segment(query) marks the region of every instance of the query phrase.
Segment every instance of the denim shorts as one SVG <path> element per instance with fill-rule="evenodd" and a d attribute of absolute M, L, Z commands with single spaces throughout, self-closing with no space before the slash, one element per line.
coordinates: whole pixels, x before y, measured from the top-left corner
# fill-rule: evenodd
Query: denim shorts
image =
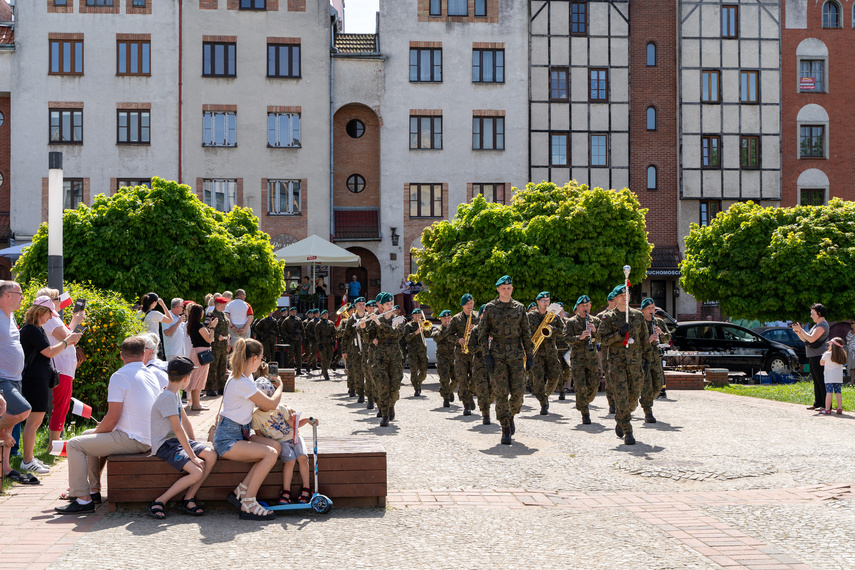
<path fill-rule="evenodd" d="M 842 389 L 842 383 L 826 383 L 825 385 L 826 393 L 831 394 L 840 394 Z"/>
<path fill-rule="evenodd" d="M 157 451 L 156 456 L 166 462 L 178 471 L 182 471 L 184 467 L 190 460 L 190 458 L 177 438 L 171 438 L 164 442 Z M 208 448 L 203 444 L 192 440 L 188 440 L 189 445 L 197 457 Z"/>
<path fill-rule="evenodd" d="M 25 412 L 30 411 L 32 407 L 22 394 L 22 382 L 0 378 L 0 390 L 7 404 L 6 414 L 11 415 L 18 415 Z"/>
<path fill-rule="evenodd" d="M 250 424 L 242 425 L 222 415 L 215 431 L 213 444 L 218 456 L 222 456 L 231 450 L 235 442 L 249 440 L 249 434 Z"/>

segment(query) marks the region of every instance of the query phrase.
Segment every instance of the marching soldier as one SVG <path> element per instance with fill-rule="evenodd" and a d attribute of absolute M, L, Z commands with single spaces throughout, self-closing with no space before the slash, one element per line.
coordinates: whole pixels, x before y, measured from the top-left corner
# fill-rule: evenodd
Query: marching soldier
<path fill-rule="evenodd" d="M 589 409 L 590 404 L 595 399 L 599 387 L 600 379 L 595 334 L 600 320 L 590 314 L 592 300 L 586 295 L 581 295 L 574 306 L 574 315 L 566 322 L 565 336 L 571 347 L 572 376 L 574 381 L 576 401 L 576 409 L 582 414 L 582 424 L 591 424 Z"/>
<path fill-rule="evenodd" d="M 408 346 L 407 350 L 408 354 L 410 377 L 411 383 L 417 397 L 421 395 L 421 386 L 426 377 L 428 364 L 426 343 L 422 339 L 430 338 L 433 333 L 433 329 L 427 330 L 423 330 L 423 325 L 425 322 L 421 309 L 414 309 L 412 312 L 412 320 L 404 326 L 403 333 L 403 337 Z"/>
<path fill-rule="evenodd" d="M 661 318 L 655 317 L 656 306 L 652 298 L 645 298 L 641 304 L 641 311 L 644 316 L 650 335 L 651 350 L 648 358 L 645 359 L 645 380 L 640 399 L 640 403 L 645 415 L 645 423 L 657 423 L 652 413 L 653 402 L 660 392 L 664 384 L 664 370 L 658 348 L 658 344 L 667 344 L 670 340 L 671 336 L 665 323 Z"/>
<path fill-rule="evenodd" d="M 365 392 L 367 400 L 367 409 L 374 409 L 377 393 L 375 381 L 375 376 L 373 368 L 374 364 L 375 345 L 372 342 L 374 338 L 372 328 L 360 328 L 357 333 L 361 336 L 363 347 L 363 370 L 365 378 Z M 369 316 L 376 313 L 377 305 L 376 300 L 372 299 L 366 303 L 366 314 Z M 382 417 L 382 410 L 378 409 L 377 417 Z"/>
<path fill-rule="evenodd" d="M 450 402 L 454 402 L 454 392 L 456 385 L 453 367 L 454 363 L 454 352 L 456 343 L 450 334 L 450 324 L 452 317 L 450 310 L 443 310 L 439 315 L 441 326 L 440 330 L 434 335 L 436 342 L 436 346 L 437 372 L 439 376 L 440 386 L 440 394 L 443 399 L 443 407 L 450 407 Z"/>
<path fill-rule="evenodd" d="M 229 328 L 230 324 L 224 312 L 225 307 L 229 301 L 224 297 L 216 297 L 213 311 L 208 316 L 210 322 L 215 318 L 219 319 L 213 332 L 215 337 L 211 343 L 211 349 L 214 359 L 209 368 L 207 382 L 207 396 L 215 396 L 221 394 L 226 380 L 229 345 Z"/>
<path fill-rule="evenodd" d="M 600 363 L 600 367 L 602 376 L 605 380 L 605 384 L 607 400 L 609 407 L 609 414 L 615 415 L 616 409 L 614 390 L 614 382 L 609 371 L 609 364 L 610 348 L 601 342 Z M 601 321 L 607 313 L 615 308 L 616 304 L 613 292 L 610 292 L 607 298 L 608 304 L 606 309 L 595 316 Z"/>
<path fill-rule="evenodd" d="M 315 334 L 315 328 L 317 324 L 315 317 L 317 309 L 310 309 L 306 314 L 306 318 L 303 323 L 304 331 L 305 359 L 307 372 L 313 371 L 317 364 L 318 349 L 317 348 L 317 340 Z"/>
<path fill-rule="evenodd" d="M 551 336 L 544 339 L 534 357 L 534 361 L 529 380 L 533 393 L 541 405 L 540 415 L 548 415 L 549 395 L 553 393 L 561 376 L 561 367 L 555 341 L 563 335 L 563 326 L 560 318 L 554 318 L 550 324 L 552 328 Z M 534 335 L 547 315 L 547 308 L 551 301 L 549 292 L 543 291 L 536 296 L 536 310 L 527 314 L 530 329 Z"/>
<path fill-rule="evenodd" d="M 342 319 L 338 327 L 337 334 L 341 351 L 345 358 L 345 366 L 347 375 L 348 397 L 358 397 L 358 403 L 365 403 L 365 382 L 363 370 L 361 339 L 358 338 L 355 322 L 357 318 L 365 317 L 365 300 L 362 296 L 354 300 L 351 313 L 347 319 Z"/>
<path fill-rule="evenodd" d="M 525 368 L 530 369 L 534 362 L 529 322 L 523 305 L 512 299 L 513 287 L 511 278 L 507 275 L 500 278 L 496 283 L 498 297 L 486 305 L 479 327 L 479 343 L 484 354 L 485 368 L 490 375 L 496 398 L 496 415 L 502 427 L 501 443 L 510 445 L 512 441 L 511 436 L 515 433 L 514 417 L 521 409 L 524 394 Z"/>
<path fill-rule="evenodd" d="M 316 325 L 315 329 L 315 333 L 318 343 L 321 359 L 321 368 L 324 380 L 330 380 L 329 374 L 328 370 L 332 362 L 336 332 L 335 325 L 328 320 L 329 312 L 325 309 L 320 314 L 320 319 Z"/>
<path fill-rule="evenodd" d="M 399 344 L 403 333 L 403 323 L 397 320 L 391 312 L 394 303 L 392 295 L 382 291 L 376 298 L 379 314 L 371 314 L 371 330 L 373 331 L 374 357 L 375 362 L 373 368 L 378 408 L 382 414 L 381 427 L 387 427 L 390 421 L 395 419 L 395 404 L 399 398 L 400 386 L 403 375 L 403 359 Z M 365 327 L 367 323 L 360 325 Z"/>
<path fill-rule="evenodd" d="M 264 318 L 257 321 L 253 321 L 252 326 L 256 335 L 257 340 L 262 343 L 264 360 L 271 362 L 275 362 L 275 348 L 278 338 L 278 332 L 279 324 L 271 312 Z"/>
<path fill-rule="evenodd" d="M 459 398 L 464 407 L 463 416 L 469 416 L 475 407 L 473 386 L 471 385 L 473 372 L 473 354 L 464 342 L 468 343 L 467 337 L 471 338 L 471 330 L 478 322 L 478 318 L 474 313 L 474 300 L 471 294 L 462 295 L 460 303 L 463 310 L 451 318 L 449 336 L 455 343 L 454 360 L 454 374 L 457 384 Z"/>
<path fill-rule="evenodd" d="M 473 355 L 471 388 L 475 393 L 481 413 L 483 425 L 490 425 L 490 406 L 495 401 L 490 379 L 484 364 L 484 355 L 477 337 L 480 324 L 474 326 L 469 337 L 469 351 Z M 486 304 L 479 308 L 478 315 L 479 319 L 483 314 Z"/>
<path fill-rule="evenodd" d="M 288 345 L 284 361 L 285 367 L 291 367 L 295 368 L 295 374 L 300 375 L 302 371 L 302 345 L 303 327 L 302 322 L 297 315 L 297 308 L 292 306 L 289 310 L 289 316 L 281 320 L 279 326 L 279 335 L 284 343 Z"/>
<path fill-rule="evenodd" d="M 616 307 L 605 314 L 596 332 L 604 345 L 609 347 L 609 370 L 614 383 L 614 392 L 616 403 L 616 422 L 615 431 L 618 437 L 622 437 L 628 446 L 636 443 L 632 432 L 631 417 L 632 412 L 637 406 L 644 382 L 643 359 L 649 355 L 651 350 L 650 337 L 645 319 L 640 311 L 629 308 L 629 317 L 627 322 L 626 304 L 628 292 L 625 285 L 619 285 L 613 291 Z"/>

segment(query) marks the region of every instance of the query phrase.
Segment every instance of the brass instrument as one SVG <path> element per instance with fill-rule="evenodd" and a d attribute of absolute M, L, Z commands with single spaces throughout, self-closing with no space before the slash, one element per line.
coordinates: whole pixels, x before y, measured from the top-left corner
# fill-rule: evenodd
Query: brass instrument
<path fill-rule="evenodd" d="M 586 314 L 585 319 L 585 331 L 589 331 L 588 342 L 588 350 L 593 352 L 594 348 L 592 341 L 592 337 L 591 337 L 589 328 L 590 322 L 590 318 L 588 314 Z"/>
<path fill-rule="evenodd" d="M 352 309 L 352 305 L 348 304 L 339 308 L 336 314 L 341 316 L 342 318 L 346 320 L 350 317 Z"/>
<path fill-rule="evenodd" d="M 426 339 L 424 335 L 426 333 L 432 331 L 433 326 L 431 322 L 426 320 L 422 320 L 419 328 L 419 332 L 422 340 L 425 346 L 427 346 Z"/>
<path fill-rule="evenodd" d="M 461 350 L 461 354 L 468 355 L 469 353 L 468 345 L 471 329 L 472 311 L 469 315 L 466 324 L 466 328 L 463 339 L 463 346 Z"/>
<path fill-rule="evenodd" d="M 550 323 L 557 317 L 563 309 L 556 303 L 548 305 L 544 318 L 532 336 L 533 348 L 533 355 L 535 354 L 545 339 L 547 339 L 551 337 L 553 333 L 553 328 Z"/>
<path fill-rule="evenodd" d="M 395 308 L 389 310 L 382 313 L 376 314 L 368 315 L 360 319 L 357 319 L 354 324 L 357 326 L 359 326 L 372 318 L 370 317 L 375 315 L 379 317 L 392 312 L 396 310 Z"/>

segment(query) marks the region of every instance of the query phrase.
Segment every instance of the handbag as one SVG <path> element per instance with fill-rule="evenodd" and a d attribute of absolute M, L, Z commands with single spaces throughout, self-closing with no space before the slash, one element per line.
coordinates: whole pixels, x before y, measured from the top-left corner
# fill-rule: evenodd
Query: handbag
<path fill-rule="evenodd" d="M 223 394 L 214 423 L 209 427 L 207 441 L 213 443 L 214 438 L 217 426 L 219 425 L 223 403 L 225 396 L 226 389 L 231 378 L 229 378 L 226 383 L 223 389 Z"/>
<path fill-rule="evenodd" d="M 197 353 L 197 357 L 199 362 L 201 366 L 207 365 L 213 362 L 214 358 L 211 350 L 209 349 Z"/>
<path fill-rule="evenodd" d="M 79 368 L 80 366 L 87 358 L 84 352 L 81 347 L 78 345 L 75 347 L 76 351 L 76 355 L 77 361 L 76 368 Z"/>

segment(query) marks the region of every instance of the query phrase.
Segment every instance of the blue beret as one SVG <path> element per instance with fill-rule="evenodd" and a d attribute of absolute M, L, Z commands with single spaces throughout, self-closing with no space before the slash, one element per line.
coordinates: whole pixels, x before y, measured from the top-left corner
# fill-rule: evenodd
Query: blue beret
<path fill-rule="evenodd" d="M 328 310 L 324 309 L 326 310 L 321 311 L 320 315 L 328 314 Z"/>
<path fill-rule="evenodd" d="M 554 304 L 556 304 L 563 308 L 564 306 L 565 305 L 561 302 L 557 302 Z"/>
<path fill-rule="evenodd" d="M 613 298 L 625 293 L 625 284 L 622 284 L 615 287 L 612 292 Z"/>
<path fill-rule="evenodd" d="M 439 317 L 441 318 L 451 316 L 451 311 L 449 310 L 444 310 L 440 312 Z"/>
<path fill-rule="evenodd" d="M 394 305 L 393 309 L 394 308 L 396 310 L 400 309 L 400 306 L 398 305 Z"/>
<path fill-rule="evenodd" d="M 532 302 L 527 306 L 527 310 L 529 310 L 537 304 L 534 302 Z"/>
<path fill-rule="evenodd" d="M 512 284 L 512 280 L 510 276 L 506 275 L 504 275 L 498 279 L 495 285 L 497 287 L 498 287 L 505 284 Z"/>
<path fill-rule="evenodd" d="M 479 309 L 478 314 L 479 316 L 484 312 L 486 305 L 487 304 L 482 304 Z"/>
<path fill-rule="evenodd" d="M 536 300 L 537 301 L 538 301 L 544 298 L 551 297 L 550 293 L 547 291 L 542 291 L 537 295 Z"/>
<path fill-rule="evenodd" d="M 289 311 L 297 311 L 297 308 L 295 306 L 291 306 L 293 307 L 290 307 Z"/>
<path fill-rule="evenodd" d="M 641 303 L 641 309 L 643 309 L 648 306 L 650 305 L 654 305 L 654 300 L 651 298 L 645 298 Z"/>
<path fill-rule="evenodd" d="M 359 302 L 365 303 L 366 301 L 365 297 L 361 297 L 357 297 L 353 304 L 357 303 L 361 303 Z"/>
<path fill-rule="evenodd" d="M 371 307 L 373 307 L 377 305 L 377 303 L 375 300 L 371 300 L 366 303 L 366 306 Z"/>
<path fill-rule="evenodd" d="M 573 310 L 575 311 L 580 304 L 589 303 L 591 302 L 591 299 L 586 295 L 581 295 L 577 300 Z"/>
<path fill-rule="evenodd" d="M 416 314 L 422 314 L 422 313 L 421 309 L 417 308 L 413 310 L 411 314 L 415 315 Z"/>
<path fill-rule="evenodd" d="M 386 292 L 382 292 L 377 295 L 375 299 L 378 304 L 388 303 L 389 302 L 393 301 L 393 296 L 390 294 Z"/>
<path fill-rule="evenodd" d="M 462 296 L 460 301 L 460 305 L 462 306 L 469 302 L 473 300 L 473 296 L 472 295 L 467 293 Z"/>
<path fill-rule="evenodd" d="M 613 301 L 615 296 L 613 292 L 610 292 L 607 297 L 608 302 L 609 301 Z"/>

